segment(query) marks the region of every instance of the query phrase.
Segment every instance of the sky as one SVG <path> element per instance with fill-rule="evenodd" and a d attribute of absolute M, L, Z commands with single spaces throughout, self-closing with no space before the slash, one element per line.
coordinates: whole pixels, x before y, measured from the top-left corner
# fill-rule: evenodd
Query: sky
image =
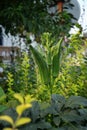
<path fill-rule="evenodd" d="M 78 21 L 79 21 L 79 24 L 80 22 L 84 30 L 87 26 L 87 0 L 78 0 L 78 1 L 80 5 L 81 12 L 80 17 Z M 83 8 L 84 8 L 84 9 L 83 10 Z"/>
<path fill-rule="evenodd" d="M 83 28 L 83 32 L 84 36 L 87 36 L 87 0 L 77 0 L 79 4 L 80 10 L 80 16 L 78 20 L 78 23 L 81 24 L 82 28 Z M 71 34 L 77 32 L 79 30 L 75 27 L 73 28 L 72 28 L 70 32 Z M 73 11 L 74 12 L 77 14 L 79 14 L 77 12 Z M 79 11 L 77 8 L 76 11 Z M 76 0 L 72 0 L 70 1 L 74 1 Z"/>

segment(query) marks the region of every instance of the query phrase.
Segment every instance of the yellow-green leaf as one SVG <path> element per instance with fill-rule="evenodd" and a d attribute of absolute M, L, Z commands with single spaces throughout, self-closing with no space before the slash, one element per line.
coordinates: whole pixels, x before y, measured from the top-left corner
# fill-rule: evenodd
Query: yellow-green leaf
<path fill-rule="evenodd" d="M 17 120 L 15 126 L 18 127 L 25 124 L 30 122 L 32 120 L 30 118 L 22 117 L 24 118 L 19 118 L 21 119 Z"/>
<path fill-rule="evenodd" d="M 16 93 L 15 95 L 14 93 L 14 97 L 22 104 L 24 103 L 24 99 L 21 95 L 21 94 Z"/>
<path fill-rule="evenodd" d="M 5 128 L 2 130 L 14 130 L 11 128 Z"/>
<path fill-rule="evenodd" d="M 5 93 L 2 88 L 1 86 L 0 89 L 0 103 L 3 102 L 6 97 Z"/>
<path fill-rule="evenodd" d="M 18 114 L 19 115 L 20 115 L 27 109 L 33 106 L 30 104 L 22 104 L 16 107 L 16 111 Z"/>
<path fill-rule="evenodd" d="M 5 115 L 1 116 L 0 115 L 0 120 L 3 120 L 9 122 L 12 126 L 14 123 L 13 119 L 9 116 Z"/>
<path fill-rule="evenodd" d="M 31 95 L 26 95 L 25 98 L 25 103 L 29 103 L 35 100 L 35 99 L 30 96 Z"/>

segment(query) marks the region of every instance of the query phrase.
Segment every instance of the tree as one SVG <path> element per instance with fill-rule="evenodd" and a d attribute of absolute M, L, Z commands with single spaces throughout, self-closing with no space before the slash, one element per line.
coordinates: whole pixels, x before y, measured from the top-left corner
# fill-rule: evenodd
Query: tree
<path fill-rule="evenodd" d="M 43 33 L 44 32 L 49 32 L 53 33 L 53 34 L 58 36 L 62 34 L 62 35 L 68 31 L 70 31 L 69 30 L 71 26 L 70 19 L 71 21 L 71 15 L 66 13 L 65 11 L 62 13 L 56 12 L 53 14 L 48 12 L 49 8 L 50 7 L 54 4 L 55 6 L 55 0 L 50 0 L 52 1 L 46 0 L 27 0 L 7 0 L 1 0 L 0 3 L 0 24 L 5 28 L 7 33 L 9 32 L 14 35 L 18 33 L 20 33 L 23 37 L 23 31 L 26 30 L 27 32 L 31 32 L 35 34 L 35 35 L 39 35 Z M 69 0 L 68 3 L 70 2 Z M 61 33 L 62 32 L 64 33 Z"/>

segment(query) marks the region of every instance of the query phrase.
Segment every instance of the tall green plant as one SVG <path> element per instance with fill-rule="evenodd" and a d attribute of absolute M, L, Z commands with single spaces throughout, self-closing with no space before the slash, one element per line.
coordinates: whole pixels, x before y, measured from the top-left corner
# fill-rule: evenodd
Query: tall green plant
<path fill-rule="evenodd" d="M 47 86 L 50 92 L 51 95 L 53 92 L 53 86 L 55 85 L 55 81 L 58 76 L 60 68 L 60 63 L 61 53 L 60 55 L 61 50 L 61 46 L 63 39 L 64 38 L 59 38 L 61 39 L 57 42 L 55 42 L 55 40 L 50 33 L 44 33 L 42 36 L 41 40 L 42 42 L 42 46 L 39 46 L 39 50 L 35 49 L 32 45 L 30 45 L 30 49 L 33 55 L 33 57 L 35 61 L 35 65 L 37 66 L 39 74 L 40 74 L 40 78 L 43 85 Z M 38 76 L 38 73 L 37 74 Z"/>
<path fill-rule="evenodd" d="M 22 65 L 21 63 L 21 68 L 20 68 L 22 73 L 20 74 L 22 74 L 20 79 L 21 83 L 21 86 L 24 87 L 25 87 L 25 91 L 27 91 L 29 86 L 29 66 L 30 68 L 29 62 L 29 58 L 27 53 L 24 53 L 23 56 Z"/>
<path fill-rule="evenodd" d="M 16 61 L 13 67 L 12 65 L 10 70 L 8 70 L 7 78 L 8 88 L 8 92 L 12 92 L 13 91 L 17 92 L 22 91 L 26 93 L 27 90 L 28 92 L 29 82 L 29 67 L 30 67 L 28 54 L 27 53 L 23 53 L 22 58 L 21 56 L 20 61 Z M 13 97 L 13 94 L 12 95 Z"/>

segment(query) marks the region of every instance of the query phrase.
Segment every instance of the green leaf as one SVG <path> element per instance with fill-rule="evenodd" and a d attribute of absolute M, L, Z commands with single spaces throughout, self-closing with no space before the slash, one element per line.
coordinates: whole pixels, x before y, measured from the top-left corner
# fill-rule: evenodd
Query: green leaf
<path fill-rule="evenodd" d="M 83 120 L 83 117 L 79 115 L 78 115 L 76 111 L 72 110 L 73 111 L 67 111 L 63 112 L 61 117 L 63 121 L 68 122 L 73 122 L 73 121 L 77 123 L 78 122 Z"/>
<path fill-rule="evenodd" d="M 37 128 L 43 129 L 47 129 L 51 128 L 51 124 L 47 122 L 45 122 L 44 120 L 42 121 L 37 124 Z"/>
<path fill-rule="evenodd" d="M 78 129 L 79 130 L 87 130 L 87 126 L 80 126 L 79 124 Z"/>
<path fill-rule="evenodd" d="M 2 112 L 7 109 L 7 106 L 3 105 L 0 105 L 0 112 Z"/>
<path fill-rule="evenodd" d="M 81 116 L 83 116 L 84 119 L 87 120 L 87 109 L 85 108 L 81 109 L 78 110 Z"/>
<path fill-rule="evenodd" d="M 59 128 L 54 128 L 54 127 L 49 130 L 59 130 Z"/>
<path fill-rule="evenodd" d="M 59 129 L 59 130 L 81 130 L 79 129 L 74 125 L 72 123 L 71 127 L 70 125 L 66 125 L 66 126 Z M 62 129 L 62 128 L 63 128 L 64 129 Z"/>
<path fill-rule="evenodd" d="M 23 118 L 18 119 L 16 122 L 15 126 L 18 127 L 25 124 L 30 122 L 31 120 L 32 119 L 25 117 L 21 117 Z"/>
<path fill-rule="evenodd" d="M 58 126 L 59 126 L 60 122 L 60 117 L 54 117 L 53 120 L 55 125 Z"/>
<path fill-rule="evenodd" d="M 83 97 L 79 96 L 71 96 L 67 101 L 67 102 L 65 106 L 65 107 L 76 108 L 80 107 L 81 106 L 85 106 L 83 107 L 87 106 L 87 99 Z"/>
<path fill-rule="evenodd" d="M 60 39 L 60 42 L 59 40 L 57 48 L 57 52 L 58 53 L 54 54 L 52 64 L 52 73 L 54 78 L 56 78 L 58 76 L 60 67 L 60 63 L 61 49 L 61 44 L 63 40 L 64 39 Z"/>
<path fill-rule="evenodd" d="M 24 126 L 22 130 L 37 130 L 37 124 L 32 123 L 29 125 Z"/>
<path fill-rule="evenodd" d="M 40 114 L 40 107 L 38 103 L 39 102 L 33 102 L 32 105 L 31 111 L 32 119 L 33 123 L 34 122 L 39 118 Z"/>
<path fill-rule="evenodd" d="M 0 86 L 0 102 L 2 102 L 5 98 L 6 96 L 2 88 Z"/>
<path fill-rule="evenodd" d="M 64 96 L 57 94 L 52 94 L 51 100 L 52 106 L 56 108 L 56 110 L 60 111 L 63 106 L 63 104 L 64 106 L 66 101 L 64 97 Z"/>
<path fill-rule="evenodd" d="M 32 46 L 30 46 L 30 48 L 33 54 L 34 59 L 38 67 L 39 72 L 41 77 L 42 82 L 46 84 L 50 83 L 49 82 L 49 77 L 48 68 L 46 62 L 41 54 L 42 53 L 40 53 Z"/>

